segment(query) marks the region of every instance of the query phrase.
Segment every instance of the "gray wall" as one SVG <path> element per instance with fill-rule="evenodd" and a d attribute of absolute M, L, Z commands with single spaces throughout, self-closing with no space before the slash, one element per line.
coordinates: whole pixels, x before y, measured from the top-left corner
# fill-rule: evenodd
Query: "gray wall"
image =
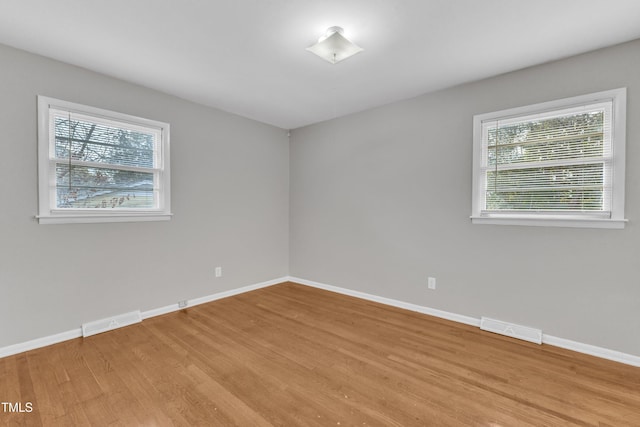
<path fill-rule="evenodd" d="M 290 275 L 478 318 L 486 316 L 543 329 L 546 334 L 640 356 L 640 198 L 639 194 L 640 164 L 640 40 L 622 45 L 469 84 L 295 130 L 290 143 L 291 184 Z M 472 116 L 476 114 L 620 87 L 628 87 L 626 217 L 631 221 L 624 230 L 583 229 L 482 225 L 471 225 Z M 437 277 L 438 290 L 427 290 L 427 276 Z"/>
<path fill-rule="evenodd" d="M 0 45 L 0 172 L 0 347 L 77 328 L 84 322 L 137 309 L 146 310 L 284 276 L 294 276 L 475 317 L 488 316 L 540 328 L 547 334 L 640 355 L 640 232 L 637 223 L 640 212 L 639 182 L 640 84 L 640 40 L 623 45 L 427 95 L 293 131 L 290 145 L 285 131 Z M 614 230 L 471 225 L 471 121 L 474 114 L 624 86 L 628 87 L 626 229 Z M 169 222 L 108 224 L 38 225 L 33 217 L 37 208 L 36 97 L 40 94 L 171 123 L 172 193 L 174 218 Z M 427 275 L 438 278 L 438 290 L 426 291 Z M 213 278 L 215 265 L 224 268 L 223 278 Z"/>
<path fill-rule="evenodd" d="M 173 304 L 180 300 L 204 296 L 285 276 L 288 272 L 289 149 L 286 131 L 195 104 L 85 70 L 0 45 L 0 174 L 0 347 L 78 328 L 82 323 L 137 309 L 148 310 Z M 40 225 L 33 219 L 37 209 L 36 116 L 36 98 L 39 94 L 171 123 L 172 201 L 174 218 L 168 222 L 53 225 Z M 214 266 L 223 266 L 223 278 L 214 278 Z"/>

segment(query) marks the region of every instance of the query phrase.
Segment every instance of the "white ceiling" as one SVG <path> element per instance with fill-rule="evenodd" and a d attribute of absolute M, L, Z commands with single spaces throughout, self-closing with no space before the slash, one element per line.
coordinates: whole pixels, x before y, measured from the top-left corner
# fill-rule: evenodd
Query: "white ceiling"
<path fill-rule="evenodd" d="M 640 37 L 640 0 L 96 0 L 0 0 L 0 43 L 23 49 L 283 128 L 291 129 L 432 91 L 619 43 Z M 345 30 L 345 35 L 364 48 L 363 52 L 334 66 L 304 50 L 331 26 L 342 26 Z"/>

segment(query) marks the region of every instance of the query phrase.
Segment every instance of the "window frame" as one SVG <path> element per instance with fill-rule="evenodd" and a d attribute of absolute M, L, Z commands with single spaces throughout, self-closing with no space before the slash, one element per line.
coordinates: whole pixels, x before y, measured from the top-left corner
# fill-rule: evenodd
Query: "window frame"
<path fill-rule="evenodd" d="M 37 99 L 38 129 L 38 211 L 37 220 L 41 224 L 94 223 L 119 222 L 161 221 L 170 220 L 172 216 L 171 209 L 170 174 L 170 124 L 122 113 L 39 95 Z M 52 157 L 50 113 L 51 109 L 66 111 L 95 118 L 96 122 L 115 125 L 119 124 L 151 130 L 159 134 L 159 160 L 157 185 L 158 189 L 158 207 L 147 209 L 99 209 L 59 208 L 55 207 L 55 162 Z M 117 169 L 117 165 L 109 164 L 109 167 Z"/>
<path fill-rule="evenodd" d="M 583 95 L 476 115 L 473 118 L 473 156 L 472 179 L 472 210 L 471 219 L 473 224 L 515 225 L 596 228 L 623 228 L 628 220 L 624 218 L 625 178 L 626 114 L 626 87 Z M 612 187 L 610 204 L 611 210 L 610 218 L 600 218 L 586 212 L 584 214 L 540 213 L 532 211 L 500 213 L 494 212 L 487 213 L 483 211 L 485 184 L 486 179 L 483 167 L 484 150 L 483 141 L 483 124 L 490 121 L 509 120 L 522 117 L 562 110 L 589 104 L 596 104 L 610 101 L 612 110 L 611 131 L 611 171 Z"/>

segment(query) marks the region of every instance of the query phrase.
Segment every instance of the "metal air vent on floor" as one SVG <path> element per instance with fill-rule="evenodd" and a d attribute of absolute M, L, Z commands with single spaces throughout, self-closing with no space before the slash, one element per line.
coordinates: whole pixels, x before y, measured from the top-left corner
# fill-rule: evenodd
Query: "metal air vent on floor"
<path fill-rule="evenodd" d="M 481 317 L 480 329 L 520 339 L 538 344 L 542 344 L 542 332 L 541 330 L 524 326 L 510 323 L 485 317 Z"/>
<path fill-rule="evenodd" d="M 83 337 L 86 337 L 115 329 L 137 323 L 142 322 L 141 313 L 138 309 L 137 311 L 135 311 L 111 317 L 86 323 L 82 325 L 82 331 Z"/>

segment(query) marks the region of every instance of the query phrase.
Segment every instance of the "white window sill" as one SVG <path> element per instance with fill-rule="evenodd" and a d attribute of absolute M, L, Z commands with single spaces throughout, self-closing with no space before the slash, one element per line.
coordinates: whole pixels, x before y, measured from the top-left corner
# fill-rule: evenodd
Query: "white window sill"
<path fill-rule="evenodd" d="M 491 217 L 481 216 L 471 216 L 472 224 L 504 225 L 533 226 L 558 227 L 589 228 L 623 229 L 628 221 L 627 219 L 605 219 L 587 218 L 565 217 L 558 216 L 541 218 L 542 217 L 508 216 Z"/>
<path fill-rule="evenodd" d="M 65 214 L 45 216 L 36 216 L 40 224 L 58 224 L 81 223 L 100 223 L 123 222 L 135 222 L 158 221 L 165 221 L 170 220 L 173 214 L 156 213 L 152 214 L 146 213 L 148 214 L 109 214 L 73 215 Z"/>

